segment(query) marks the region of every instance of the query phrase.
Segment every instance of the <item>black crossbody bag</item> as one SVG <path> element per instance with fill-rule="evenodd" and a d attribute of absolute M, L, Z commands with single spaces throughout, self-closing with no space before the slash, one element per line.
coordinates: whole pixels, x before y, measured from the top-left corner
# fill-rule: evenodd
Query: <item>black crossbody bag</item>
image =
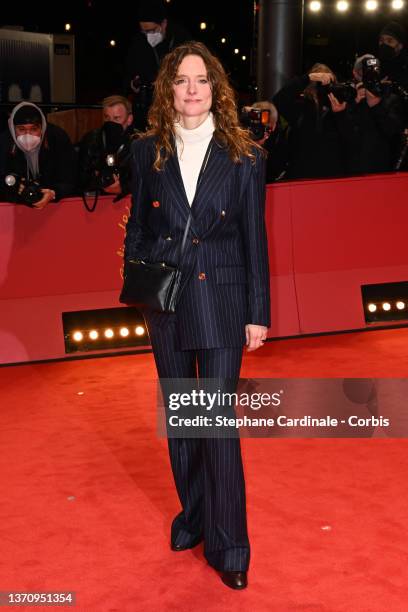
<path fill-rule="evenodd" d="M 188 234 L 191 224 L 192 216 L 190 211 L 180 246 L 178 257 L 178 262 L 176 266 L 170 266 L 163 262 L 149 262 L 137 259 L 130 259 L 125 263 L 124 284 L 118 301 L 125 304 L 140 307 L 147 307 L 158 312 L 174 313 L 179 299 L 182 276 L 179 266 L 184 252 Z M 206 167 L 212 146 L 210 142 L 206 152 L 197 182 L 196 193 Z"/>

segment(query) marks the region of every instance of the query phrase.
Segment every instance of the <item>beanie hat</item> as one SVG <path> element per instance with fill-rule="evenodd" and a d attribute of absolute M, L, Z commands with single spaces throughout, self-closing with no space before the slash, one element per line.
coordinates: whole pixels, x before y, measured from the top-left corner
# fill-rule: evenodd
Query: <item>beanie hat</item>
<path fill-rule="evenodd" d="M 386 35 L 391 36 L 397 40 L 400 43 L 404 45 L 406 41 L 406 32 L 403 26 L 396 22 L 390 22 L 384 26 L 379 35 Z"/>
<path fill-rule="evenodd" d="M 167 14 L 166 8 L 163 0 L 141 0 L 139 4 L 138 16 L 138 20 L 144 22 L 149 22 L 160 23 L 166 18 Z"/>
<path fill-rule="evenodd" d="M 25 105 L 20 107 L 16 112 L 13 117 L 13 121 L 14 125 L 33 124 L 38 124 L 42 125 L 42 117 L 40 111 L 35 107 L 31 105 Z"/>

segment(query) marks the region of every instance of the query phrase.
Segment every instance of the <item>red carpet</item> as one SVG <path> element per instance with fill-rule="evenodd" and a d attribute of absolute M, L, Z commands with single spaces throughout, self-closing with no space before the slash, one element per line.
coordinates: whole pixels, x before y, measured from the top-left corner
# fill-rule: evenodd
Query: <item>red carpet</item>
<path fill-rule="evenodd" d="M 179 509 L 168 461 L 166 442 L 157 438 L 155 430 L 155 373 L 152 355 L 136 355 L 57 363 L 0 368 L 1 407 L 0 422 L 2 502 L 0 506 L 0 591 L 77 591 L 76 610 L 101 612 L 229 610 L 292 612 L 400 612 L 408 610 L 408 527 L 407 458 L 408 445 L 405 440 L 380 439 L 328 440 L 243 440 L 247 486 L 249 530 L 252 548 L 248 590 L 239 593 L 227 589 L 203 559 L 201 548 L 176 554 L 169 550 L 169 521 Z M 242 375 L 259 377 L 408 376 L 408 329 L 275 341 L 245 358 Z M 44 611 L 62 608 L 36 607 Z"/>

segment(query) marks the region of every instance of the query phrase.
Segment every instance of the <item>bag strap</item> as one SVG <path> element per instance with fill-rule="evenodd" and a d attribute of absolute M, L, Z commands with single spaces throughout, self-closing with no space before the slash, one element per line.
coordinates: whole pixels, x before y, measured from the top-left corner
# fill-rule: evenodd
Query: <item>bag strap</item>
<path fill-rule="evenodd" d="M 191 211 L 190 211 L 185 228 L 180 246 L 179 252 L 178 263 L 180 263 L 182 256 L 184 252 L 188 234 L 191 226 L 192 216 Z M 197 181 L 196 189 L 196 193 L 207 165 L 208 161 L 212 148 L 212 138 L 207 149 L 205 155 L 200 171 Z M 194 199 L 192 203 L 193 205 Z"/>

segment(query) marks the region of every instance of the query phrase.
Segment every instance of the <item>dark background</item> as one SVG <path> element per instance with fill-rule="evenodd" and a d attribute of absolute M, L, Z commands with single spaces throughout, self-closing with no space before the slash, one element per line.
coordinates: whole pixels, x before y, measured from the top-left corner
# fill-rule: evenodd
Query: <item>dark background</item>
<path fill-rule="evenodd" d="M 137 29 L 137 2 L 90 0 L 78 0 L 65 4 L 14 2 L 13 7 L 1 7 L 0 25 L 21 25 L 28 31 L 51 33 L 64 32 L 64 23 L 69 22 L 73 26 L 69 33 L 75 35 L 76 53 L 76 87 L 78 104 L 98 103 L 103 96 L 122 91 L 122 66 L 131 37 Z M 169 16 L 184 25 L 190 31 L 192 38 L 204 41 L 219 55 L 229 72 L 235 86 L 243 97 L 252 97 L 255 80 L 256 13 L 254 0 L 240 0 L 236 2 L 192 0 L 172 0 L 168 5 Z M 394 18 L 404 25 L 408 22 L 407 9 L 392 11 L 389 7 L 390 1 L 380 3 L 381 8 L 371 15 L 365 11 L 363 0 L 357 5 L 350 2 L 351 7 L 347 13 L 341 14 L 336 11 L 334 2 L 329 3 L 322 0 L 325 8 L 318 14 L 312 14 L 305 6 L 303 50 L 303 70 L 307 70 L 316 61 L 327 63 L 343 78 L 347 77 L 355 56 L 367 52 L 376 52 L 378 33 L 383 25 Z M 207 29 L 201 32 L 199 25 L 201 21 L 207 22 Z M 115 48 L 108 45 L 111 38 L 117 42 Z M 240 48 L 240 54 L 236 56 L 233 52 L 234 47 Z M 224 46 L 220 41 L 224 35 L 228 40 Z M 243 54 L 247 56 L 246 62 L 240 58 Z"/>

